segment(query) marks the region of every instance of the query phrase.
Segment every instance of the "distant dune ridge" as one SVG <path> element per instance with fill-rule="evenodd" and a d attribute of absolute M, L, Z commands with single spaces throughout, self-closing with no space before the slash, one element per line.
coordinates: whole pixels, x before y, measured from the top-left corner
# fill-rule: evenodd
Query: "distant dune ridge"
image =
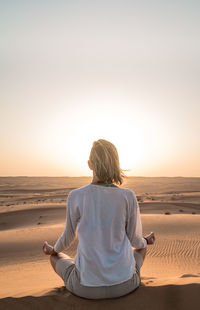
<path fill-rule="evenodd" d="M 65 220 L 67 195 L 72 189 L 86 185 L 92 181 L 90 177 L 71 178 L 67 177 L 60 178 L 28 177 L 0 177 L 0 184 L 0 267 L 0 309 L 91 309 L 110 309 L 111 305 L 117 309 L 181 309 L 199 309 L 200 273 L 200 178 L 156 178 L 130 177 L 126 179 L 122 187 L 126 187 L 135 190 L 140 206 L 144 234 L 154 231 L 156 236 L 156 244 L 148 247 L 147 257 L 141 270 L 142 284 L 140 288 L 128 295 L 115 299 L 89 300 L 75 296 L 66 290 L 63 286 L 63 282 L 52 269 L 49 262 L 49 258 L 42 253 L 42 244 L 45 239 L 53 244 L 63 231 Z M 65 252 L 70 256 L 75 257 L 78 242 L 77 238 Z"/>

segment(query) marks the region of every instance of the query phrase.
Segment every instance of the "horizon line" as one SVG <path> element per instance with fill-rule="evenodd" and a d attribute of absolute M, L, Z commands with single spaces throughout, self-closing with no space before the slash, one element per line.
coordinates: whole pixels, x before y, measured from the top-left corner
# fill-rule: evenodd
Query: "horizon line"
<path fill-rule="evenodd" d="M 23 178 L 23 177 L 27 178 L 31 177 L 29 178 L 91 178 L 94 176 L 63 176 L 49 175 L 51 176 L 45 175 L 29 176 L 23 175 L 13 176 L 11 175 L 7 176 L 0 175 L 0 178 L 7 178 L 5 177 L 12 178 Z M 137 175 L 139 176 L 133 175 L 129 175 L 131 176 L 126 176 L 125 179 L 128 178 L 161 178 L 200 178 L 200 176 L 143 176 Z"/>

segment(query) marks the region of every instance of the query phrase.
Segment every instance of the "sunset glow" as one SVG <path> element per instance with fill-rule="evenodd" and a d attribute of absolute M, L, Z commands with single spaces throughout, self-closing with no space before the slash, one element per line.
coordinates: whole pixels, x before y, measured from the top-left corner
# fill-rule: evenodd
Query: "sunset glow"
<path fill-rule="evenodd" d="M 150 5 L 148 1 L 120 3 L 111 1 L 108 8 L 105 1 L 91 2 L 87 10 L 82 2 L 61 1 L 59 5 L 51 3 L 47 8 L 44 2 L 35 1 L 29 2 L 23 1 L 12 7 L 6 2 L 0 4 L 2 45 L 1 54 L 1 81 L 0 146 L 1 152 L 0 175 L 55 176 L 74 176 L 91 175 L 87 162 L 93 141 L 101 138 L 109 140 L 116 145 L 119 153 L 121 168 L 127 170 L 127 175 L 160 176 L 200 176 L 200 147 L 199 138 L 200 126 L 199 117 L 200 113 L 199 96 L 199 43 L 197 30 L 199 25 L 197 2 L 185 3 L 174 1 Z M 169 3 L 174 6 L 172 11 Z"/>

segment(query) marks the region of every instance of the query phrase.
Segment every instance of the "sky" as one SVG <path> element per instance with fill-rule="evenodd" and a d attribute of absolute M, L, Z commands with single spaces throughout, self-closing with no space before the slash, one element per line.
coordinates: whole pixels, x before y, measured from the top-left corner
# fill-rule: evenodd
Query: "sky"
<path fill-rule="evenodd" d="M 119 155 L 121 168 L 126 170 L 126 175 L 141 176 L 169 176 L 200 177 L 200 39 L 200 2 L 192 0 L 145 1 L 123 0 L 100 0 L 47 1 L 43 0 L 6 1 L 0 0 L 0 176 L 92 176 L 91 171 L 88 167 L 87 162 L 93 141 L 105 139 L 113 143 L 117 148 Z"/>

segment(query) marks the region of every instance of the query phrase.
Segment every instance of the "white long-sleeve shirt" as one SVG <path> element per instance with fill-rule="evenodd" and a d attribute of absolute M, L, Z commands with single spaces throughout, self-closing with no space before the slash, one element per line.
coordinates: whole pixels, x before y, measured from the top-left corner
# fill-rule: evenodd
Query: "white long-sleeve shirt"
<path fill-rule="evenodd" d="M 76 236 L 76 229 L 78 226 L 78 238 L 79 242 L 77 252 L 75 259 L 75 264 L 80 273 L 80 284 L 87 286 L 108 286 L 118 284 L 128 280 L 136 272 L 135 263 L 132 247 L 139 248 L 143 248 L 147 246 L 147 242 L 142 236 L 142 229 L 139 206 L 135 193 L 131 189 L 116 187 L 108 187 L 100 185 L 90 184 L 71 191 L 67 198 L 66 223 L 64 231 L 53 247 L 57 253 L 58 253 L 69 246 Z"/>

